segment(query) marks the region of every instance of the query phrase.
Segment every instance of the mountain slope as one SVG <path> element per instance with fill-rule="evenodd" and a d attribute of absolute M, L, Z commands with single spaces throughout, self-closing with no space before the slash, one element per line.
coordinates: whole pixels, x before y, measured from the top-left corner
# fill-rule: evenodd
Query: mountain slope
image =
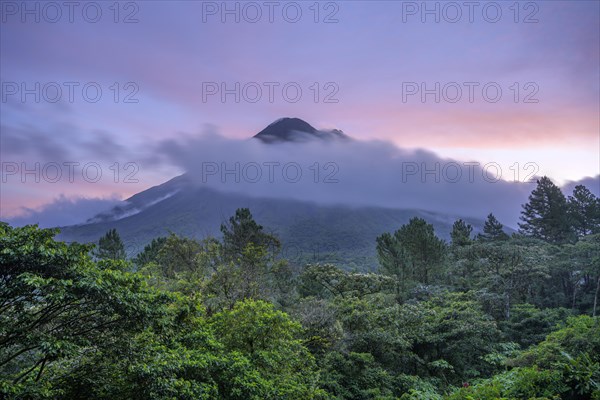
<path fill-rule="evenodd" d="M 439 236 L 448 239 L 452 224 L 455 218 L 419 210 L 404 210 L 373 207 L 362 207 L 324 206 L 302 201 L 250 197 L 242 194 L 226 193 L 192 185 L 185 174 L 163 184 L 139 193 L 127 200 L 125 204 L 135 204 L 137 212 L 130 215 L 112 215 L 108 213 L 96 217 L 89 223 L 61 228 L 60 239 L 65 241 L 96 242 L 108 229 L 116 228 L 126 244 L 128 255 L 133 256 L 155 237 L 167 235 L 171 232 L 200 239 L 209 235 L 220 237 L 219 225 L 234 214 L 236 209 L 242 207 L 249 207 L 255 218 L 264 228 L 280 237 L 284 246 L 282 255 L 298 263 L 311 262 L 334 262 L 348 268 L 370 270 L 376 267 L 375 238 L 383 232 L 396 230 L 415 216 L 421 217 L 433 224 Z M 484 221 L 466 219 L 480 231 Z"/>

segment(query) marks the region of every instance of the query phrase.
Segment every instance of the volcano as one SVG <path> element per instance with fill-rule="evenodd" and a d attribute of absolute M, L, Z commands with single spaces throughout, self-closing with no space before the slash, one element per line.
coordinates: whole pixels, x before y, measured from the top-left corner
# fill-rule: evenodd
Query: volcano
<path fill-rule="evenodd" d="M 95 242 L 110 229 L 116 229 L 125 243 L 129 258 L 135 256 L 154 238 L 172 233 L 201 240 L 207 236 L 220 237 L 220 224 L 234 214 L 237 208 L 249 208 L 257 222 L 279 237 L 283 245 L 282 256 L 297 265 L 319 262 L 336 264 L 343 268 L 355 270 L 372 271 L 377 267 L 376 246 L 376 237 L 385 232 L 392 232 L 408 222 L 412 217 L 421 217 L 433 225 L 437 235 L 448 240 L 453 221 L 459 217 L 474 226 L 474 233 L 482 232 L 483 220 L 414 209 L 390 208 L 373 206 L 357 207 L 338 205 L 325 205 L 307 201 L 270 197 L 266 194 L 250 196 L 246 193 L 236 193 L 223 191 L 200 184 L 188 174 L 183 174 L 164 183 L 140 192 L 125 200 L 120 205 L 95 216 L 83 224 L 62 227 L 58 239 L 83 243 Z M 352 139 L 339 130 L 319 130 L 299 118 L 281 118 L 272 123 L 250 139 L 259 140 L 268 146 L 305 141 L 347 141 Z"/>
<path fill-rule="evenodd" d="M 350 138 L 340 130 L 336 129 L 332 130 L 318 130 L 304 120 L 297 118 L 284 117 L 273 122 L 253 137 L 265 143 L 298 142 L 313 140 L 347 140 Z"/>

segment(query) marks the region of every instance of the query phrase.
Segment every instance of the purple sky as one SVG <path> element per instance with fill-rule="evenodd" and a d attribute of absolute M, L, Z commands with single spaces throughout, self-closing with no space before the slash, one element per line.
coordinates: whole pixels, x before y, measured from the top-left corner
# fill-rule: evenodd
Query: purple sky
<path fill-rule="evenodd" d="M 464 161 L 497 162 L 511 178 L 516 164 L 533 163 L 558 183 L 583 179 L 600 173 L 600 57 L 600 1 L 580 1 L 500 2 L 474 2 L 472 17 L 464 3 L 381 1 L 308 2 L 274 2 L 273 23 L 265 2 L 226 2 L 230 9 L 238 8 L 239 24 L 235 14 L 223 14 L 223 2 L 122 2 L 117 16 L 111 2 L 79 3 L 70 22 L 69 10 L 61 5 L 61 16 L 44 2 L 27 3 L 34 13 L 23 13 L 21 2 L 3 2 L 0 41 L 2 190 L 0 218 L 7 218 L 56 205 L 88 203 L 81 216 L 184 172 L 182 164 L 161 155 L 161 144 L 200 132 L 211 126 L 229 139 L 246 139 L 280 116 L 297 116 L 320 128 L 338 128 L 360 141 L 383 140 L 408 149 L 425 148 L 443 157 Z M 213 83 L 231 88 L 239 81 L 239 103 L 231 93 L 222 102 L 221 93 L 206 93 Z M 83 97 L 82 87 L 91 82 L 102 89 L 102 97 L 95 104 Z M 81 167 L 91 162 L 103 172 L 98 181 L 82 179 Z M 407 94 L 416 87 L 434 88 L 439 83 L 440 102 L 435 102 L 435 95 Z M 22 97 L 22 85 L 34 89 L 39 82 L 40 102 L 31 93 Z M 68 181 L 66 162 L 77 163 L 73 182 Z M 23 168 L 35 170 L 35 163 L 40 163 L 39 184 L 34 173 L 24 176 Z M 53 162 L 61 166 L 62 177 L 55 182 L 47 176 L 55 177 Z M 56 97 L 54 81 L 63 89 L 56 104 L 49 101 Z M 71 102 L 65 82 L 76 82 Z M 501 99 L 492 103 L 495 87 L 502 90 Z M 303 92 L 298 102 L 291 101 L 298 86 Z M 437 6 L 440 14 L 423 14 L 424 8 L 433 9 Z M 103 12 L 98 22 L 91 23 L 97 8 Z M 263 13 L 256 23 L 249 21 L 256 16 L 256 5 Z M 262 89 L 262 97 L 254 103 L 256 86 Z M 455 103 L 456 86 L 462 89 L 462 97 Z M 273 101 L 269 102 L 269 85 L 274 86 Z M 138 103 L 123 102 L 129 93 Z M 469 84 L 473 89 L 473 102 L 469 101 Z M 294 24 L 297 6 L 302 14 Z M 139 22 L 124 23 L 128 16 Z M 116 83 L 120 99 L 115 103 Z M 94 87 L 87 92 L 93 98 Z"/>

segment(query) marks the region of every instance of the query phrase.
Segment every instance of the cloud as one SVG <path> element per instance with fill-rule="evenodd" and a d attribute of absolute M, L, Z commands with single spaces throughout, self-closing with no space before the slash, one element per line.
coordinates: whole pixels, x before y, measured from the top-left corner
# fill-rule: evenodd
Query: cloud
<path fill-rule="evenodd" d="M 326 204 L 341 204 L 357 206 L 374 206 L 404 209 L 420 209 L 450 214 L 484 218 L 491 211 L 508 226 L 516 226 L 521 207 L 536 183 L 511 182 L 507 180 L 513 176 L 508 165 L 469 163 L 443 158 L 427 150 L 410 150 L 399 148 L 386 141 L 316 141 L 273 144 L 264 144 L 255 140 L 233 140 L 222 137 L 212 129 L 199 136 L 188 135 L 176 140 L 166 140 L 160 143 L 160 151 L 168 161 L 184 169 L 193 179 L 195 183 L 219 190 L 279 198 L 289 198 Z"/>
<path fill-rule="evenodd" d="M 21 226 L 31 224 L 38 224 L 43 228 L 71 225 L 82 223 L 99 213 L 120 204 L 121 200 L 116 196 L 104 198 L 65 197 L 61 195 L 52 202 L 35 209 L 23 207 L 21 215 L 7 219 L 10 224 L 16 226 Z"/>
<path fill-rule="evenodd" d="M 118 142 L 114 133 L 101 130 L 93 130 L 89 131 L 73 125 L 55 122 L 43 127 L 39 127 L 29 124 L 2 124 L 0 128 L 2 132 L 2 153 L 3 159 L 16 159 L 20 161 L 24 159 L 34 159 L 38 162 L 59 162 L 73 160 L 91 159 L 96 160 L 116 160 L 132 156 L 133 151 L 128 149 Z"/>
<path fill-rule="evenodd" d="M 600 175 L 596 175 L 595 177 L 586 177 L 576 181 L 569 181 L 564 184 L 561 188 L 563 192 L 566 196 L 571 196 L 576 185 L 583 185 L 587 187 L 595 196 L 600 197 Z"/>
<path fill-rule="evenodd" d="M 340 140 L 312 140 L 267 144 L 252 139 L 238 140 L 222 137 L 214 125 L 207 125 L 200 135 L 181 134 L 178 138 L 160 141 L 152 149 L 146 163 L 150 168 L 159 168 L 169 165 L 185 170 L 195 183 L 218 190 L 256 196 L 300 200 L 332 205 L 371 206 L 404 209 L 417 209 L 437 212 L 441 214 L 483 218 L 492 211 L 505 225 L 516 228 L 521 208 L 535 184 L 535 177 L 531 177 L 529 182 L 515 182 L 510 180 L 514 175 L 510 165 L 495 163 L 464 162 L 442 157 L 425 149 L 407 150 L 385 141 Z M 8 220 L 15 225 L 38 223 L 43 227 L 60 226 L 82 223 L 93 217 L 122 203 L 117 196 L 88 198 L 61 194 L 58 198 L 37 208 L 21 207 L 18 215 Z M 600 175 L 565 184 L 562 189 L 567 196 L 577 184 L 583 184 L 600 196 Z M 115 151 L 124 149 L 117 143 L 109 141 Z"/>

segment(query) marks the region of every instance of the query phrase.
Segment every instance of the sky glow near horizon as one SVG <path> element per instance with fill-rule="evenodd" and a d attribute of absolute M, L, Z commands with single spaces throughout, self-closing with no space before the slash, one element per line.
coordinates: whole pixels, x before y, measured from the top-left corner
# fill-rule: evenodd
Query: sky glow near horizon
<path fill-rule="evenodd" d="M 347 1 L 331 2 L 273 2 L 272 16 L 265 2 L 134 2 L 82 2 L 72 13 L 58 2 L 62 14 L 40 2 L 30 2 L 32 13 L 23 12 L 21 2 L 2 2 L 0 30 L 1 111 L 0 116 L 0 157 L 3 164 L 0 219 L 16 218 L 58 203 L 75 205 L 82 198 L 110 204 L 185 172 L 182 166 L 161 154 L 161 144 L 199 134 L 207 129 L 230 139 L 245 140 L 281 116 L 299 117 L 318 128 L 338 128 L 359 141 L 385 141 L 406 149 L 427 149 L 442 158 L 502 165 L 503 179 L 513 179 L 515 162 L 523 176 L 525 163 L 535 163 L 538 175 L 547 175 L 560 185 L 600 174 L 600 1 L 472 2 L 472 10 L 460 2 Z M 23 172 L 34 167 L 61 164 L 63 177 L 54 182 Z M 93 162 L 103 171 L 98 182 L 81 179 L 79 168 Z M 67 178 L 64 163 L 78 163 L 72 183 Z M 104 203 L 99 202 L 72 215 L 83 218 Z M 239 84 L 240 90 L 221 97 L 222 84 L 230 90 Z M 23 95 L 22 90 L 40 85 L 39 93 Z M 92 103 L 94 87 L 101 87 L 102 97 Z M 55 103 L 55 85 L 62 87 L 61 97 Z M 69 99 L 68 82 L 74 82 L 73 99 Z M 102 12 L 97 22 L 91 22 L 98 7 Z M 86 97 L 81 89 L 93 82 Z M 301 97 L 293 99 L 296 88 L 302 91 Z"/>

